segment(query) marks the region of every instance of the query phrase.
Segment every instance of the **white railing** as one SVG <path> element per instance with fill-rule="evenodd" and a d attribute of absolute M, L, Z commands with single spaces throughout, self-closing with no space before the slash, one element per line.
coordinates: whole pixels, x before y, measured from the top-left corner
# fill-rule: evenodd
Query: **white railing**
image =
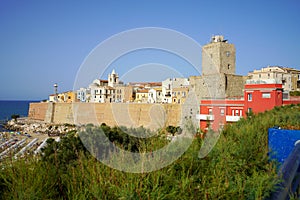
<path fill-rule="evenodd" d="M 243 116 L 226 116 L 226 122 L 235 122 L 239 121 L 242 117 Z"/>
<path fill-rule="evenodd" d="M 197 120 L 214 120 L 214 115 L 201 114 L 197 114 L 196 117 Z"/>

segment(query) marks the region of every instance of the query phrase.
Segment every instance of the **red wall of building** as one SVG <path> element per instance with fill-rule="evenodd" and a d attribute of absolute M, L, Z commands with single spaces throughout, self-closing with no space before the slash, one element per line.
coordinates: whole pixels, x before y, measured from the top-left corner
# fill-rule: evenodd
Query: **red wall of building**
<path fill-rule="evenodd" d="M 262 112 L 273 109 L 276 106 L 281 106 L 283 102 L 282 101 L 282 85 L 280 84 L 255 84 L 251 85 L 245 85 L 245 89 L 244 94 L 245 103 L 244 109 L 245 113 L 249 111 L 249 109 L 251 109 L 253 113 L 257 113 Z M 252 100 L 249 99 L 249 94 L 252 94 Z"/>
<path fill-rule="evenodd" d="M 200 120 L 200 127 L 203 131 L 204 130 L 208 127 L 208 123 L 210 123 L 212 129 L 217 130 L 222 126 L 226 124 L 226 116 L 235 116 L 236 114 L 239 116 L 243 116 L 245 115 L 244 110 L 244 100 L 202 100 L 200 104 L 200 114 L 205 115 L 211 115 L 215 116 L 213 121 L 204 120 Z M 238 113 L 235 113 L 237 109 Z"/>

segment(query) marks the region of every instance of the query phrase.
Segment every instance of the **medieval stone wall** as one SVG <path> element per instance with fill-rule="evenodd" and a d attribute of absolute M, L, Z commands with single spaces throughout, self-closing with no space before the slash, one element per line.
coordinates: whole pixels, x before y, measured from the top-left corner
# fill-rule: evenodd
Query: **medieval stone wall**
<path fill-rule="evenodd" d="M 45 120 L 48 107 L 49 106 L 48 103 L 30 103 L 29 108 L 28 114 L 28 118 L 37 120 L 41 120 L 43 121 Z"/>
<path fill-rule="evenodd" d="M 41 120 L 50 123 L 65 124 L 63 123 L 78 124 L 86 124 L 91 123 L 99 126 L 101 123 L 105 123 L 110 126 L 118 125 L 119 126 L 136 127 L 143 126 L 152 129 L 157 129 L 169 125 L 177 126 L 181 124 L 182 113 L 181 104 L 147 104 L 125 103 L 81 103 L 31 103 L 29 110 L 29 119 Z"/>

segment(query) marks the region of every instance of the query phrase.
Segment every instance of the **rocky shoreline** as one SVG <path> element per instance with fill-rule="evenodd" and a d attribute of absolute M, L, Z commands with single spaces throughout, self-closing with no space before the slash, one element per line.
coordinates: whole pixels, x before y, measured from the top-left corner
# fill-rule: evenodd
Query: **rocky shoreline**
<path fill-rule="evenodd" d="M 22 134 L 34 134 L 32 133 L 46 134 L 49 136 L 58 136 L 63 135 L 71 131 L 76 131 L 77 129 L 78 128 L 74 125 L 70 124 L 51 124 L 36 120 L 30 120 L 27 118 L 20 118 L 16 120 L 13 119 L 7 122 L 3 127 L 8 130 L 11 131 L 18 132 Z"/>

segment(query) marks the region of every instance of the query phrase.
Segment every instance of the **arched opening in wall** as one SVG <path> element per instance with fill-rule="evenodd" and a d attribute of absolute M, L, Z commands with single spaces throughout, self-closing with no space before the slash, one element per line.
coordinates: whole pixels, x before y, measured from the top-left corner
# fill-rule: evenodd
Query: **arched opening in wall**
<path fill-rule="evenodd" d="M 227 66 L 228 70 L 232 67 L 231 66 L 229 63 Z"/>

